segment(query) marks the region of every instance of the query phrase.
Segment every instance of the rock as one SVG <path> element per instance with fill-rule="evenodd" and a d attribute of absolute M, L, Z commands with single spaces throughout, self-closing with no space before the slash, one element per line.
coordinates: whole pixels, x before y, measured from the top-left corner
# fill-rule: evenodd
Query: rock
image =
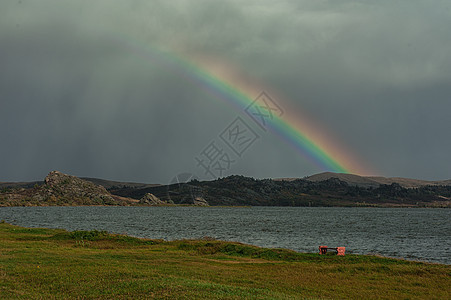
<path fill-rule="evenodd" d="M 124 197 L 114 196 L 103 187 L 77 177 L 65 174 L 58 171 L 52 171 L 45 178 L 43 184 L 34 183 L 26 188 L 3 189 L 5 190 L 0 192 L 0 206 L 21 206 L 64 205 L 78 206 L 79 205 L 129 205 L 137 204 L 137 200 Z"/>
<path fill-rule="evenodd" d="M 146 193 L 140 200 L 140 203 L 144 204 L 155 205 L 159 205 L 166 204 L 168 203 L 161 200 L 157 197 L 154 195 L 150 193 Z"/>
<path fill-rule="evenodd" d="M 70 201 L 72 199 L 80 200 L 89 204 L 95 204 L 114 203 L 115 201 L 109 192 L 102 186 L 96 185 L 88 181 L 83 180 L 77 177 L 65 174 L 58 171 L 51 171 L 46 177 L 44 181 L 45 182 L 43 186 L 38 188 L 39 192 L 48 198 L 52 196 L 59 198 L 63 198 Z"/>
<path fill-rule="evenodd" d="M 44 180 L 45 184 L 52 186 L 59 184 L 57 183 L 62 183 L 63 180 L 69 176 L 58 171 L 51 171 L 45 178 Z"/>
<path fill-rule="evenodd" d="M 195 199 L 194 197 L 194 202 L 193 204 L 197 206 L 209 206 L 208 202 L 203 198 L 201 197 L 196 197 Z"/>

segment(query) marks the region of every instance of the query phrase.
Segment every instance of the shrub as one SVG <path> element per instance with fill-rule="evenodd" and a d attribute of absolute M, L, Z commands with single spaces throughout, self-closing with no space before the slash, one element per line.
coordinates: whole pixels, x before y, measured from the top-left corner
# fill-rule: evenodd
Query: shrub
<path fill-rule="evenodd" d="M 86 240 L 93 241 L 107 238 L 109 235 L 107 231 L 104 231 L 93 230 L 89 231 L 74 231 L 70 233 L 69 234 L 70 238 L 78 240 Z"/>

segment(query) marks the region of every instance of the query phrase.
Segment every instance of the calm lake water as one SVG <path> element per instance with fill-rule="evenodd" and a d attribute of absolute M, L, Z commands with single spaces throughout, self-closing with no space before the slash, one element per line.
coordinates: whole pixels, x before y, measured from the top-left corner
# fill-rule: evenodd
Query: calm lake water
<path fill-rule="evenodd" d="M 69 230 L 90 230 L 95 229 L 141 237 L 167 240 L 199 238 L 207 236 L 223 240 L 236 241 L 266 247 L 288 248 L 301 252 L 317 252 L 318 245 L 337 246 L 345 246 L 347 253 L 364 254 L 376 254 L 385 256 L 451 264 L 451 209 L 407 209 L 385 208 L 309 208 L 275 207 L 232 208 L 222 207 L 14 207 L 0 208 L 0 218 L 10 223 L 30 227 L 63 228 Z"/>

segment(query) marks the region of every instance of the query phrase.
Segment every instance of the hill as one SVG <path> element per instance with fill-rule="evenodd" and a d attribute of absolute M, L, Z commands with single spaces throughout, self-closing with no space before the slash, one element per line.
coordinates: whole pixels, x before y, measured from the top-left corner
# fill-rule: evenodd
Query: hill
<path fill-rule="evenodd" d="M 36 183 L 33 187 L 27 188 L 28 184 L 13 185 L 8 187 L 4 187 L 0 193 L 0 206 L 23 206 L 46 205 L 123 205 L 138 202 L 135 200 L 113 195 L 104 188 L 104 187 L 82 179 L 56 171 L 53 171 L 48 174 L 43 182 Z"/>
<path fill-rule="evenodd" d="M 82 177 L 80 178 L 82 179 L 104 187 L 107 189 L 118 188 L 124 188 L 128 187 L 135 188 L 145 188 L 159 186 L 162 184 L 149 184 L 143 183 L 127 182 L 123 182 L 108 180 L 96 178 Z"/>
<path fill-rule="evenodd" d="M 45 182 L 41 181 L 33 181 L 31 182 L 0 182 L 0 189 L 17 188 L 31 188 L 38 185 L 41 185 Z"/>
<path fill-rule="evenodd" d="M 347 184 L 362 187 L 371 187 L 376 188 L 382 185 L 389 185 L 395 183 L 405 188 L 416 188 L 426 186 L 447 186 L 451 185 L 451 180 L 435 181 L 430 181 L 414 179 L 407 178 L 393 177 L 388 178 L 386 177 L 366 176 L 362 176 L 351 174 L 340 173 L 324 172 L 325 173 L 316 174 L 305 178 L 306 180 L 314 182 L 318 182 L 326 180 L 333 178 L 337 178 L 342 181 L 346 182 Z"/>
<path fill-rule="evenodd" d="M 139 199 L 148 192 L 165 201 L 170 201 L 176 204 L 188 204 L 193 203 L 194 199 L 203 198 L 209 205 L 280 206 L 394 206 L 401 207 L 405 206 L 430 207 L 451 207 L 451 186 L 424 186 L 417 188 L 405 188 L 397 183 L 378 185 L 376 188 L 372 186 L 366 187 L 351 185 L 337 178 L 331 178 L 321 181 L 313 181 L 305 179 L 287 180 L 276 180 L 268 179 L 260 180 L 242 176 L 231 176 L 211 181 L 194 181 L 164 186 L 151 187 L 142 189 L 131 188 L 111 189 L 111 193 L 125 197 Z"/>
<path fill-rule="evenodd" d="M 411 207 L 451 207 L 451 181 L 425 181 L 401 178 L 366 177 L 350 174 L 322 173 L 302 179 L 257 179 L 241 176 L 231 176 L 211 181 L 193 181 L 168 185 L 121 182 L 90 178 L 82 179 L 53 170 L 43 182 L 25 183 L 11 183 L 0 190 L 0 206 L 69 205 L 193 205 L 260 206 L 356 206 Z"/>

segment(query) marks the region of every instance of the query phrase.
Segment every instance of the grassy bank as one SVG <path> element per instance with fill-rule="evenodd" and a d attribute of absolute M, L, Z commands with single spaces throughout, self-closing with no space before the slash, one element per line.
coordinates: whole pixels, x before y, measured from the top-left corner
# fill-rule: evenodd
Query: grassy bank
<path fill-rule="evenodd" d="M 265 249 L 242 244 L 207 240 L 166 242 L 158 240 L 146 240 L 94 231 L 67 232 L 63 230 L 24 228 L 4 223 L 0 225 L 0 299 L 21 298 L 96 298 L 115 299 L 155 297 L 165 299 L 182 298 L 191 299 L 202 298 L 213 299 L 222 298 L 233 299 L 248 298 L 252 299 L 353 298 L 402 299 L 423 298 L 450 299 L 451 266 L 413 262 L 369 256 L 348 255 L 344 257 L 301 254 L 289 250 Z"/>

